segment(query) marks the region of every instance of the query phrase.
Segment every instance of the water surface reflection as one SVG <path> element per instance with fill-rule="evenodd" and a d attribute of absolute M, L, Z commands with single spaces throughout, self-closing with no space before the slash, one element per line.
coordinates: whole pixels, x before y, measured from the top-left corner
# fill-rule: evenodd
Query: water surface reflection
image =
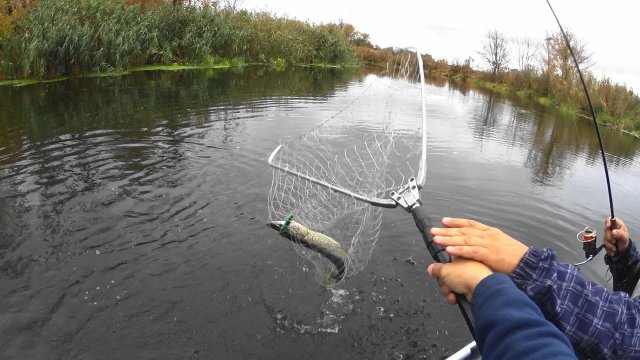
<path fill-rule="evenodd" d="M 363 89 L 362 75 L 328 70 L 285 71 L 247 70 L 238 73 L 213 71 L 151 72 L 116 78 L 82 79 L 17 88 L 0 87 L 0 344 L 4 358 L 210 358 L 386 358 L 404 356 L 435 358 L 451 353 L 471 340 L 456 309 L 443 303 L 434 284 L 423 275 L 429 257 L 410 217 L 401 210 L 385 210 L 380 238 L 366 270 L 346 282 L 338 295 L 319 287 L 290 246 L 264 227 L 271 174 L 265 158 L 282 140 L 293 139 L 344 108 Z M 581 249 L 571 241 L 585 223 L 599 225 L 608 211 L 596 138 L 589 121 L 561 119 L 556 115 L 473 90 L 444 84 L 428 86 L 429 141 L 427 184 L 421 195 L 434 219 L 445 215 L 470 216 L 498 226 L 533 245 L 554 247 L 564 261 L 579 261 Z M 618 213 L 637 235 L 640 219 L 637 209 L 638 139 L 603 130 L 603 137 L 609 158 Z M 333 313 L 342 315 L 337 333 L 304 330 Z M 599 260 L 583 268 L 586 276 L 605 284 L 604 268 Z M 334 295 L 346 305 L 332 309 Z"/>

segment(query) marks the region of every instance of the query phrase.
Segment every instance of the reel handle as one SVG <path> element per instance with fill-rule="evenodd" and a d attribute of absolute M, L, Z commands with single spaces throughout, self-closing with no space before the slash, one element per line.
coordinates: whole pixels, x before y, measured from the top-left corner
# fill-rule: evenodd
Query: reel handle
<path fill-rule="evenodd" d="M 430 220 L 422 206 L 416 206 L 411 209 L 411 213 L 418 228 L 421 234 L 429 252 L 435 261 L 439 263 L 447 263 L 451 262 L 449 254 L 445 252 L 443 248 L 434 243 L 430 230 L 432 226 Z M 475 322 L 471 310 L 471 305 L 464 295 L 456 294 L 457 304 L 472 335 L 475 339 Z"/>

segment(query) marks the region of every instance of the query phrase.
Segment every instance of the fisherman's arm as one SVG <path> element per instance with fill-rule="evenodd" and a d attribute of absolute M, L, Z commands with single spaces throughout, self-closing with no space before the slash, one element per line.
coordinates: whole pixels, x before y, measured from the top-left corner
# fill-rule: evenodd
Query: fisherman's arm
<path fill-rule="evenodd" d="M 453 263 L 429 265 L 428 272 L 431 276 L 436 278 L 443 294 L 449 303 L 455 304 L 455 293 L 462 294 L 470 301 L 473 315 L 476 323 L 475 334 L 483 359 L 515 359 L 519 360 L 534 359 L 576 359 L 568 339 L 552 324 L 544 318 L 539 308 L 504 274 L 493 273 L 485 264 L 464 259 L 454 259 Z"/>
<path fill-rule="evenodd" d="M 640 303 L 631 299 L 624 292 L 612 292 L 602 287 L 587 281 L 577 272 L 577 268 L 571 265 L 557 263 L 552 251 L 529 248 L 500 230 L 469 219 L 443 218 L 444 228 L 431 228 L 435 243 L 445 247 L 450 255 L 479 261 L 485 264 L 494 271 L 510 274 L 515 283 L 531 297 L 541 309 L 544 315 L 567 336 L 577 352 L 582 354 L 587 353 L 590 358 L 623 358 L 627 357 L 640 358 Z"/>
<path fill-rule="evenodd" d="M 640 301 L 631 299 L 625 292 L 613 292 L 583 278 L 574 265 L 558 263 L 553 250 L 530 248 L 510 275 L 515 284 L 527 294 L 540 308 L 546 318 L 557 326 L 569 339 L 578 354 L 596 358 L 618 359 L 629 358 L 636 358 L 640 356 Z"/>
<path fill-rule="evenodd" d="M 476 340 L 484 359 L 577 359 L 568 340 L 553 324 L 546 320 L 538 307 L 521 291 L 514 284 L 507 275 L 496 273 L 482 280 L 476 288 L 471 305 L 476 323 Z"/>

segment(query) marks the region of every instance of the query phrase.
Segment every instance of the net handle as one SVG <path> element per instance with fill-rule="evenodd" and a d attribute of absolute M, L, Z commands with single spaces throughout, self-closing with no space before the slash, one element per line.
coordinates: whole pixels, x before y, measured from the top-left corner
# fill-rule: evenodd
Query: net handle
<path fill-rule="evenodd" d="M 421 99 L 422 123 L 422 131 L 421 154 L 418 171 L 417 182 L 418 188 L 422 188 L 426 181 L 426 172 L 427 142 L 426 123 L 427 119 L 426 112 L 426 96 L 425 81 L 424 68 L 422 56 L 420 51 L 416 48 L 415 50 L 418 61 L 419 67 Z"/>

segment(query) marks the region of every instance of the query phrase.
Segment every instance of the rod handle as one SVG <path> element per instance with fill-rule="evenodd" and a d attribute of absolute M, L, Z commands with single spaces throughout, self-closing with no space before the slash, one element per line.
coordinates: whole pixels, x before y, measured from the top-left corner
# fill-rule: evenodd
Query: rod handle
<path fill-rule="evenodd" d="M 417 206 L 412 209 L 411 212 L 415 222 L 421 234 L 429 252 L 434 260 L 439 263 L 448 263 L 452 261 L 449 254 L 445 252 L 443 248 L 434 243 L 430 230 L 432 226 L 430 220 L 422 206 Z M 475 322 L 471 310 L 471 305 L 464 295 L 456 294 L 457 304 L 472 335 L 475 339 Z"/>
<path fill-rule="evenodd" d="M 617 229 L 617 218 L 615 217 L 611 217 L 610 222 L 610 228 L 612 232 L 615 229 Z M 616 243 L 616 250 L 614 254 L 614 257 L 616 257 L 620 255 L 620 251 L 619 250 L 617 240 Z"/>

